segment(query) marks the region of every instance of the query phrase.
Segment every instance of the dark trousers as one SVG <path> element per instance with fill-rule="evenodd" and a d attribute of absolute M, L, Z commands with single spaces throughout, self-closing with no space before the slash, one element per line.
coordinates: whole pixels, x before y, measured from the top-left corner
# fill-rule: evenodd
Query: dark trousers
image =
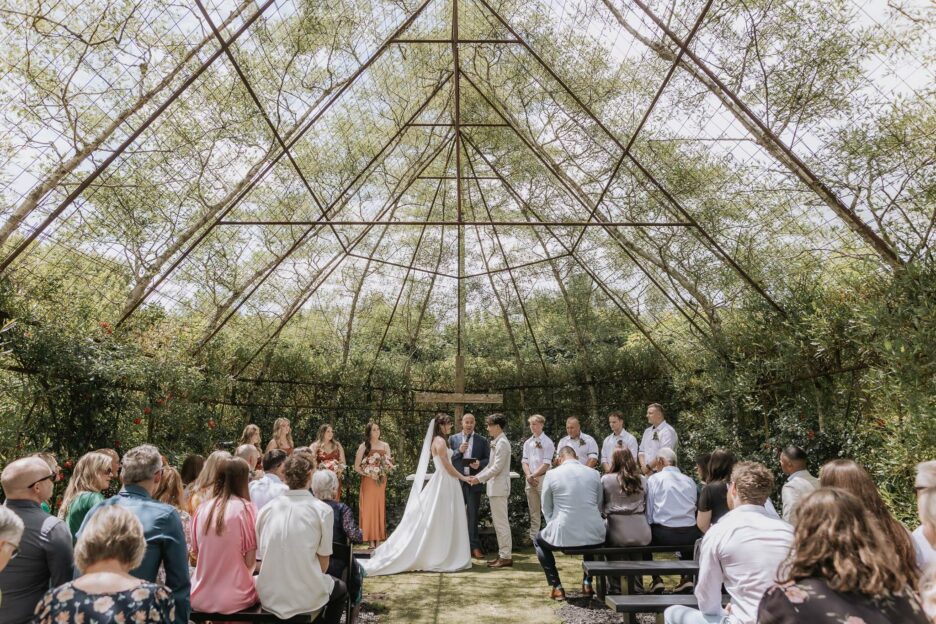
<path fill-rule="evenodd" d="M 533 540 L 537 557 L 544 571 L 547 582 L 553 588 L 561 586 L 561 582 L 553 553 L 566 547 L 564 546 L 554 546 L 548 543 L 543 537 L 540 531 Z M 589 548 L 594 548 L 602 546 L 602 544 L 588 546 L 582 545 Z M 586 555 L 584 560 L 592 560 L 594 556 Z"/>
<path fill-rule="evenodd" d="M 650 526 L 652 536 L 651 545 L 658 546 L 686 546 L 686 550 L 680 550 L 678 554 L 680 559 L 687 560 L 692 560 L 695 542 L 703 537 L 703 533 L 694 525 L 687 527 L 670 527 L 654 524 Z M 652 560 L 652 554 L 647 553 L 644 557 L 645 560 Z"/>
<path fill-rule="evenodd" d="M 478 549 L 482 549 L 479 532 L 481 497 L 484 486 L 471 486 L 462 482 L 462 490 L 466 506 L 469 542 L 471 550 Z"/>
<path fill-rule="evenodd" d="M 336 579 L 328 602 L 315 620 L 315 624 L 339 624 L 341 617 L 345 610 L 347 594 L 347 588 L 343 581 Z"/>

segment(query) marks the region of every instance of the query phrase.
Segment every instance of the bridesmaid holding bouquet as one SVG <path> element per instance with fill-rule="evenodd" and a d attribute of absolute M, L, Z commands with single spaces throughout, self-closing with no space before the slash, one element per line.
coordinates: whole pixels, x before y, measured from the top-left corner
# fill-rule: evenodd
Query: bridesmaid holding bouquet
<path fill-rule="evenodd" d="M 387 473 L 393 466 L 389 445 L 380 440 L 380 429 L 378 424 L 372 421 L 365 426 L 365 441 L 358 447 L 353 470 L 362 476 L 359 503 L 359 524 L 363 534 L 363 539 L 375 547 L 386 538 L 385 511 Z"/>
<path fill-rule="evenodd" d="M 346 463 L 345 455 L 342 445 L 335 439 L 332 425 L 327 423 L 320 426 L 317 433 L 316 440 L 310 447 L 312 452 L 315 456 L 317 467 L 333 471 L 338 479 L 338 486 L 335 500 L 341 501 L 342 484 Z"/>

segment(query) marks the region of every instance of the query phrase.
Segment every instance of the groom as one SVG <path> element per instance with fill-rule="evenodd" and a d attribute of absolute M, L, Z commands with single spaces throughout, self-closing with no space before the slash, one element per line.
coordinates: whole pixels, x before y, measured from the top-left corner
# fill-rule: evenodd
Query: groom
<path fill-rule="evenodd" d="M 493 456 L 487 467 L 475 476 L 468 479 L 470 484 L 486 483 L 490 507 L 498 545 L 498 558 L 488 562 L 488 567 L 497 568 L 512 567 L 512 551 L 511 530 L 508 517 L 508 500 L 510 492 L 510 472 L 511 446 L 504 433 L 506 418 L 503 414 L 495 413 L 488 416 L 486 420 L 488 432 L 491 438 L 493 447 Z"/>
<path fill-rule="evenodd" d="M 476 475 L 488 465 L 490 451 L 488 440 L 475 433 L 476 420 L 473 414 L 465 413 L 461 419 L 462 432 L 451 436 L 448 443 L 454 452 L 451 459 L 453 465 L 459 473 L 468 476 Z M 480 559 L 484 557 L 479 536 L 479 516 L 481 497 L 484 486 L 480 484 L 472 485 L 462 481 L 461 485 L 467 509 L 467 516 L 469 540 L 473 558 Z"/>

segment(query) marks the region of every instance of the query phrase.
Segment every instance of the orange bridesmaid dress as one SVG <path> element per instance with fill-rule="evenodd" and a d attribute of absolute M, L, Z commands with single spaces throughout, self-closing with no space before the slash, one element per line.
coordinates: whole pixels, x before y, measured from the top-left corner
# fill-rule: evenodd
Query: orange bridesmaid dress
<path fill-rule="evenodd" d="M 319 448 L 316 454 L 316 461 L 318 465 L 325 461 L 332 460 L 338 462 L 340 459 L 340 451 L 337 446 L 332 452 L 328 453 L 325 452 Z M 338 478 L 338 486 L 335 500 L 340 501 L 342 492 L 342 479 L 340 475 Z"/>
<path fill-rule="evenodd" d="M 359 499 L 359 524 L 362 531 L 364 541 L 384 541 L 386 537 L 385 508 L 387 478 L 382 478 L 379 483 L 370 478 L 365 476 L 362 480 Z M 370 455 L 383 454 L 384 450 L 373 450 Z"/>

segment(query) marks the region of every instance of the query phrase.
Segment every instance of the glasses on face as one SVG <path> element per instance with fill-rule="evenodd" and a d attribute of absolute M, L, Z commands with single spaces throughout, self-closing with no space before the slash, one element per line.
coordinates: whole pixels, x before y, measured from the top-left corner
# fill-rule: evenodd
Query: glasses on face
<path fill-rule="evenodd" d="M 28 486 L 27 489 L 31 488 L 40 483 L 47 480 L 52 481 L 56 479 L 57 475 L 56 473 L 52 473 L 42 478 L 37 480 Z"/>

